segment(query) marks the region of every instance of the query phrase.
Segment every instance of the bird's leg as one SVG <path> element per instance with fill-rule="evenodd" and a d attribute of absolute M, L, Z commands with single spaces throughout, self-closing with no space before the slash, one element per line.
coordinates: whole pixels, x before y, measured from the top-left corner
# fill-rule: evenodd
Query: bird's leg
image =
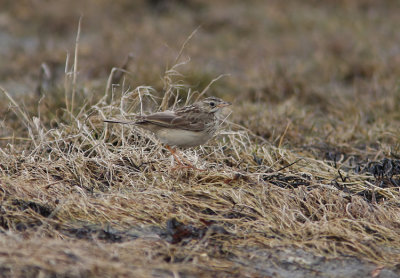
<path fill-rule="evenodd" d="M 184 166 L 184 165 L 181 161 L 181 160 L 177 154 L 176 150 L 167 145 L 165 145 L 166 149 L 171 152 L 171 153 L 176 161 L 179 165 Z"/>
<path fill-rule="evenodd" d="M 175 167 L 178 168 L 189 168 L 200 171 L 204 171 L 206 170 L 200 169 L 199 169 L 193 165 L 186 159 L 178 155 L 177 151 L 169 146 L 167 145 L 166 144 L 166 149 L 169 150 L 179 165 L 181 167 Z"/>

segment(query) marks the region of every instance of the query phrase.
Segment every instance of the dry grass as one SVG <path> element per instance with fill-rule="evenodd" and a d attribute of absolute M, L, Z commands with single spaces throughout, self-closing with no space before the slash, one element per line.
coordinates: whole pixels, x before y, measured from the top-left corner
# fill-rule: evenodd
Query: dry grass
<path fill-rule="evenodd" d="M 245 262 L 250 262 L 256 251 L 298 248 L 330 259 L 349 255 L 388 268 L 398 267 L 400 261 L 400 185 L 398 94 L 398 53 L 390 57 L 387 51 L 396 40 L 386 41 L 378 48 L 379 38 L 367 40 L 368 31 L 349 23 L 352 18 L 362 26 L 371 18 L 386 26 L 379 18 L 364 12 L 363 9 L 376 8 L 378 14 L 388 11 L 387 21 L 398 22 L 388 8 L 369 1 L 361 1 L 365 7 L 342 1 L 338 7 L 320 3 L 315 9 L 310 5 L 272 1 L 268 9 L 262 3 L 249 10 L 236 2 L 227 12 L 224 5 L 215 7 L 216 12 L 209 15 L 204 31 L 191 39 L 201 45 L 182 44 L 187 47 L 171 54 L 171 62 L 155 62 L 161 54 L 157 52 L 148 60 L 137 59 L 113 71 L 113 76 L 103 76 L 101 85 L 90 83 L 102 74 L 92 73 L 95 77 L 85 71 L 88 47 L 85 41 L 79 43 L 80 52 L 83 52 L 73 67 L 69 61 L 64 84 L 53 86 L 43 97 L 34 94 L 21 97 L 1 88 L 3 98 L 0 107 L 5 119 L 0 123 L 0 267 L 4 276 L 55 276 L 77 277 L 258 277 L 263 275 Z M 173 170 L 174 163 L 170 155 L 151 134 L 133 126 L 105 125 L 102 120 L 107 118 L 129 118 L 131 115 L 183 105 L 196 99 L 200 94 L 216 94 L 234 102 L 232 115 L 224 122 L 220 133 L 205 146 L 183 151 L 182 154 L 205 171 Z M 238 65 L 250 64 L 258 69 L 218 80 L 216 69 L 202 71 L 203 62 L 195 63 L 204 57 L 204 47 L 210 43 L 206 35 L 222 33 L 214 39 L 225 35 L 225 44 L 231 40 L 237 43 L 234 53 Z M 276 41 L 268 45 L 267 53 L 276 54 L 276 61 L 256 61 L 263 51 L 254 44 L 241 46 L 239 37 L 252 28 L 246 21 L 238 20 L 233 22 L 229 14 L 251 13 Z M 191 21 L 186 17 L 192 13 L 181 6 L 178 20 L 167 13 L 159 16 L 156 26 L 176 26 L 177 22 Z M 309 44 L 300 39 L 316 23 L 325 24 L 310 38 L 315 53 L 306 50 Z M 267 42 L 258 27 L 250 33 L 259 46 Z M 138 38 L 157 33 L 146 25 L 138 32 Z M 113 62 L 105 50 L 97 65 Z M 349 26 L 344 36 L 339 36 L 334 26 Z M 257 8 L 267 11 L 271 21 L 262 19 Z M 176 32 L 166 32 L 166 40 L 176 39 Z M 282 17 L 284 9 L 294 16 L 290 20 Z M 187 52 L 195 58 L 186 64 Z M 225 47 L 211 50 L 211 56 Z M 253 52 L 243 55 L 248 46 Z M 204 12 L 199 13 L 197 20 L 205 16 Z M 389 36 L 383 31 L 376 36 Z M 188 3 L 201 6 L 196 0 Z M 149 68 L 139 68 L 146 62 Z M 63 84 L 63 78 L 54 81 Z M 119 80 L 120 86 L 111 84 Z M 228 93 L 223 88 L 234 89 Z M 122 30 L 115 30 L 114 37 Z M 165 67 L 162 77 L 158 74 Z M 333 15 L 326 15 L 332 9 Z"/>

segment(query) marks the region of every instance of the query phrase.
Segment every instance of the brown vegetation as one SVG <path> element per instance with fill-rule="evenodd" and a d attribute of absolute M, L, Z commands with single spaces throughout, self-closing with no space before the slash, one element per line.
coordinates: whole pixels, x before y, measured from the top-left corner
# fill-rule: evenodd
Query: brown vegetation
<path fill-rule="evenodd" d="M 4 28 L 5 53 L 0 53 L 1 118 L 0 125 L 0 277 L 51 277 L 256 277 L 286 275 L 265 269 L 265 257 L 278 264 L 283 262 L 304 270 L 305 276 L 316 277 L 325 271 L 309 273 L 327 260 L 357 260 L 372 275 L 386 269 L 399 274 L 400 248 L 400 113 L 399 84 L 400 66 L 398 1 L 249 1 L 167 1 L 89 1 L 66 2 L 26 1 L 25 5 L 5 1 L 0 23 Z M 174 170 L 172 157 L 151 134 L 133 126 L 108 126 L 101 121 L 110 117 L 126 118 L 135 113 L 152 111 L 192 101 L 203 92 L 235 103 L 219 134 L 205 146 L 182 151 L 184 157 L 207 171 Z M 74 46 L 80 12 L 84 13 L 78 43 Z M 319 258 L 315 264 L 308 262 L 307 255 Z"/>

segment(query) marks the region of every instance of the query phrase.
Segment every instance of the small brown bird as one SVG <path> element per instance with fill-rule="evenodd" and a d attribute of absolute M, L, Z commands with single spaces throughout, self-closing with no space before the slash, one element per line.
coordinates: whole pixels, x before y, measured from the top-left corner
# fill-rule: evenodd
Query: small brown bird
<path fill-rule="evenodd" d="M 191 105 L 185 106 L 176 110 L 159 112 L 148 115 L 140 116 L 134 121 L 105 120 L 103 121 L 109 123 L 132 124 L 151 131 L 158 137 L 162 143 L 166 144 L 166 148 L 171 151 L 179 164 L 182 164 L 176 156 L 176 151 L 169 146 L 184 147 L 191 147 L 201 145 L 211 139 L 217 130 L 220 122 L 218 115 L 223 107 L 231 105 L 231 103 L 223 101 L 222 99 L 214 97 L 208 97 Z M 195 168 L 191 164 L 190 167 Z"/>

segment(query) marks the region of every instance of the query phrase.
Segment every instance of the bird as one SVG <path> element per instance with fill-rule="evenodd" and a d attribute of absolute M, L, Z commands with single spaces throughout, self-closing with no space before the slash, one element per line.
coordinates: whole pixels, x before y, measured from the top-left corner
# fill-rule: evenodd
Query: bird
<path fill-rule="evenodd" d="M 208 140 L 212 138 L 215 133 L 218 129 L 220 121 L 219 115 L 224 107 L 232 104 L 216 97 L 208 97 L 189 105 L 173 110 L 168 110 L 147 115 L 136 116 L 135 121 L 107 120 L 103 121 L 107 123 L 132 124 L 153 132 L 156 136 L 172 154 L 179 165 L 184 166 L 181 160 L 185 162 L 189 168 L 198 169 L 189 162 L 183 158 L 179 158 L 174 147 L 180 147 L 184 148 L 193 147 L 205 144 Z"/>

